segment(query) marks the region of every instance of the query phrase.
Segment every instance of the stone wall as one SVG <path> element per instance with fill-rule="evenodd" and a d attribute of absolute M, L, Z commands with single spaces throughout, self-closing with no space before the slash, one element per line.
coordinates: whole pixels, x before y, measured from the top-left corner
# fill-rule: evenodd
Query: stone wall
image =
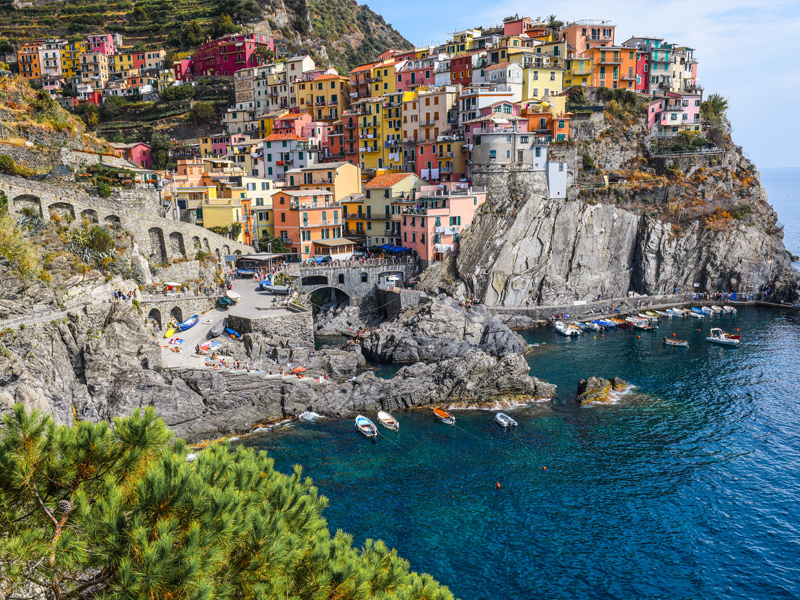
<path fill-rule="evenodd" d="M 214 307 L 218 297 L 190 297 L 182 298 L 176 297 L 152 298 L 140 301 L 141 315 L 147 320 L 155 320 L 162 330 L 172 318 L 179 323 L 195 315 L 201 315 Z"/>
<path fill-rule="evenodd" d="M 87 190 L 74 182 L 61 180 L 43 182 L 4 175 L 0 175 L 0 190 L 5 192 L 10 202 L 9 208 L 12 213 L 19 213 L 26 208 L 35 210 L 44 216 L 55 213 L 74 219 L 83 219 L 113 227 L 118 226 L 131 232 L 142 254 L 153 264 L 164 264 L 176 259 L 193 259 L 199 249 L 214 254 L 220 261 L 224 255 L 250 253 L 251 247 L 228 239 L 196 225 L 159 217 L 159 193 L 155 190 L 145 189 L 115 191 L 110 198 L 102 198 L 93 191 Z"/>
<path fill-rule="evenodd" d="M 228 326 L 241 334 L 258 333 L 268 337 L 276 337 L 287 338 L 310 348 L 314 348 L 313 318 L 311 312 L 291 313 L 282 308 L 264 310 L 265 316 L 258 318 L 251 318 L 233 315 L 228 315 Z"/>
<path fill-rule="evenodd" d="M 152 276 L 161 283 L 168 282 L 176 282 L 181 283 L 202 280 L 207 284 L 213 283 L 213 278 L 216 271 L 215 265 L 195 260 L 190 261 L 175 263 L 168 266 L 157 268 Z"/>
<path fill-rule="evenodd" d="M 416 290 L 403 290 L 391 291 L 379 289 L 376 292 L 376 298 L 377 306 L 382 306 L 384 314 L 387 320 L 391 320 L 405 310 L 419 305 L 421 298 L 421 293 Z"/>
<path fill-rule="evenodd" d="M 373 293 L 382 276 L 393 274 L 399 275 L 405 282 L 416 268 L 414 263 L 398 263 L 372 266 L 368 265 L 340 266 L 333 264 L 329 266 L 318 266 L 299 269 L 300 276 L 297 282 L 300 290 L 305 293 L 312 293 L 321 289 L 330 288 L 339 289 L 348 295 L 352 300 L 359 301 Z"/>
<path fill-rule="evenodd" d="M 40 172 L 47 172 L 55 166 L 61 164 L 77 170 L 83 166 L 100 163 L 100 155 L 96 152 L 91 152 L 68 148 L 42 147 L 34 145 L 11 143 L 0 140 L 0 154 L 10 156 L 16 163 Z M 103 164 L 114 167 L 125 168 L 139 168 L 120 157 L 106 154 L 102 159 Z"/>

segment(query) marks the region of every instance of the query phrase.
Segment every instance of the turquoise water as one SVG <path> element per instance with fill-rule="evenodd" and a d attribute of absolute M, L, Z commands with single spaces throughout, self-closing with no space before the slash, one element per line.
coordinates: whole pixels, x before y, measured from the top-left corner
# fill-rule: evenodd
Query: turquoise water
<path fill-rule="evenodd" d="M 369 538 L 381 538 L 411 562 L 412 569 L 431 573 L 463 600 L 551 598 L 605 599 L 616 598 L 659 599 L 800 598 L 800 313 L 746 308 L 735 317 L 664 322 L 657 333 L 621 331 L 569 340 L 546 328 L 523 333 L 529 342 L 542 344 L 529 358 L 532 373 L 559 385 L 555 401 L 509 411 L 521 426 L 513 433 L 499 429 L 488 411 L 457 411 L 457 429 L 435 422 L 427 409 L 399 414 L 401 434 L 389 433 L 373 444 L 358 434 L 350 420 L 323 419 L 246 441 L 269 452 L 282 472 L 299 462 L 331 502 L 325 513 L 331 528 L 352 532 L 358 544 Z M 762 180 L 785 227 L 786 247 L 800 255 L 800 204 L 794 200 L 800 187 L 800 169 L 763 169 Z M 577 380 L 592 375 L 621 376 L 636 386 L 612 405 L 579 407 L 573 403 Z M 708 345 L 703 338 L 713 322 L 742 334 L 745 343 L 737 349 Z M 688 349 L 665 347 L 661 338 L 672 333 L 691 342 Z"/>
<path fill-rule="evenodd" d="M 463 599 L 528 598 L 794 598 L 800 596 L 800 375 L 800 314 L 751 308 L 718 320 L 729 330 L 740 329 L 745 343 L 739 348 L 714 347 L 702 340 L 711 324 L 686 320 L 662 324 L 658 333 L 609 332 L 604 338 L 564 339 L 549 328 L 524 333 L 529 342 L 544 343 L 529 359 L 533 373 L 559 385 L 555 402 L 512 411 L 520 426 L 515 434 L 495 426 L 490 411 L 459 411 L 456 429 L 435 422 L 427 410 L 398 414 L 403 430 L 371 442 L 359 435 L 350 420 L 325 419 L 247 441 L 270 452 L 283 472 L 298 462 L 332 503 L 324 512 L 332 528 L 350 531 L 359 543 L 368 538 L 383 538 L 418 570 L 431 573 Z M 637 387 L 609 406 L 577 407 L 573 401 L 578 378 L 594 374 L 624 377 Z M 665 348 L 661 337 L 672 333 L 691 342 L 690 349 Z"/>

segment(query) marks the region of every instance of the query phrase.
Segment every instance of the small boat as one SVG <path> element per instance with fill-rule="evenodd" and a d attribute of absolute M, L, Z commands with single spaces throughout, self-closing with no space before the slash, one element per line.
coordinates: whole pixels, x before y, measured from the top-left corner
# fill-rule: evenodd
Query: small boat
<path fill-rule="evenodd" d="M 722 313 L 724 312 L 722 307 L 716 305 L 712 305 L 711 308 L 713 312 L 718 313 Z"/>
<path fill-rule="evenodd" d="M 505 428 L 518 426 L 518 423 L 510 417 L 504 413 L 497 413 L 495 416 L 495 421 L 501 426 Z"/>
<path fill-rule="evenodd" d="M 684 340 L 680 340 L 673 338 L 664 337 L 664 343 L 669 346 L 678 347 L 684 347 L 688 348 L 689 342 Z"/>
<path fill-rule="evenodd" d="M 669 313 L 665 311 L 662 311 L 659 310 L 655 311 L 659 317 L 670 317 L 673 316 Z"/>
<path fill-rule="evenodd" d="M 262 281 L 259 285 L 260 289 L 269 293 L 279 295 L 287 295 L 290 293 L 290 289 L 288 286 L 274 285 L 266 281 Z"/>
<path fill-rule="evenodd" d="M 591 322 L 586 322 L 585 325 L 588 329 L 595 331 L 600 331 L 602 330 L 602 326 L 597 323 L 598 322 L 593 321 Z"/>
<path fill-rule="evenodd" d="M 722 345 L 738 346 L 741 340 L 739 335 L 732 335 L 724 332 L 718 328 L 711 328 L 709 337 L 706 338 L 706 341 Z"/>
<path fill-rule="evenodd" d="M 569 323 L 569 327 L 577 328 L 581 331 L 587 331 L 589 327 L 585 324 L 581 322 L 575 321 Z"/>
<path fill-rule="evenodd" d="M 377 414 L 377 418 L 380 424 L 384 427 L 391 430 L 398 431 L 400 426 L 398 421 L 388 413 L 384 411 L 379 411 Z"/>
<path fill-rule="evenodd" d="M 656 330 L 658 326 L 651 324 L 650 320 L 644 319 L 638 319 L 633 322 L 633 327 L 637 329 L 644 330 Z"/>
<path fill-rule="evenodd" d="M 171 327 L 169 328 L 168 328 L 164 335 L 164 338 L 169 338 L 175 333 L 175 329 Z"/>
<path fill-rule="evenodd" d="M 185 331 L 191 328 L 196 325 L 199 321 L 199 315 L 194 315 L 188 319 L 178 325 L 178 331 Z"/>
<path fill-rule="evenodd" d="M 226 308 L 232 306 L 234 303 L 234 301 L 226 296 L 223 296 L 218 299 L 218 304 Z"/>
<path fill-rule="evenodd" d="M 646 311 L 645 314 L 649 317 L 658 319 L 659 316 L 657 312 L 655 311 Z"/>
<path fill-rule="evenodd" d="M 685 310 L 675 307 L 672 308 L 667 310 L 668 314 L 670 312 L 676 315 L 680 316 L 684 316 L 686 312 Z"/>
<path fill-rule="evenodd" d="M 689 316 L 694 318 L 698 318 L 700 319 L 704 318 L 704 314 L 703 313 L 700 309 L 692 308 L 690 312 L 688 312 Z"/>
<path fill-rule="evenodd" d="M 362 415 L 358 415 L 355 420 L 356 427 L 362 434 L 369 438 L 376 438 L 378 434 L 377 428 L 372 421 Z"/>
<path fill-rule="evenodd" d="M 722 307 L 725 312 L 729 314 L 735 315 L 737 314 L 737 310 L 733 307 L 728 305 L 726 305 Z"/>
<path fill-rule="evenodd" d="M 442 422 L 449 425 L 455 425 L 455 418 L 452 414 L 447 411 L 443 409 L 438 408 L 434 408 L 433 410 L 435 417 L 439 419 Z"/>
<path fill-rule="evenodd" d="M 713 311 L 711 307 L 707 306 L 702 306 L 704 307 L 701 307 L 702 312 L 706 314 L 713 314 L 714 311 Z"/>
<path fill-rule="evenodd" d="M 226 292 L 226 296 L 235 303 L 237 303 L 241 298 L 241 294 L 233 290 L 229 290 Z"/>
<path fill-rule="evenodd" d="M 640 319 L 649 320 L 647 321 L 658 322 L 660 318 L 656 315 L 652 315 L 648 312 L 649 313 L 639 313 L 638 316 Z"/>
<path fill-rule="evenodd" d="M 613 322 L 609 320 L 596 320 L 598 321 L 593 321 L 602 327 L 616 329 L 617 325 Z"/>
<path fill-rule="evenodd" d="M 579 334 L 583 333 L 584 329 L 577 324 L 572 322 L 566 326 L 570 329 L 574 331 L 578 334 Z"/>
<path fill-rule="evenodd" d="M 222 319 L 214 324 L 209 330 L 207 335 L 207 339 L 215 338 L 221 335 L 225 329 L 226 323 L 226 319 Z"/>
<path fill-rule="evenodd" d="M 609 320 L 619 327 L 629 327 L 630 323 L 624 320 L 616 318 L 610 318 Z"/>
<path fill-rule="evenodd" d="M 229 328 L 225 328 L 225 332 L 232 338 L 236 339 L 240 339 L 242 337 L 241 334 L 233 329 Z"/>
<path fill-rule="evenodd" d="M 561 321 L 556 321 L 554 324 L 555 329 L 561 334 L 565 336 L 574 336 L 579 334 L 580 332 L 574 329 L 573 329 L 566 325 Z"/>

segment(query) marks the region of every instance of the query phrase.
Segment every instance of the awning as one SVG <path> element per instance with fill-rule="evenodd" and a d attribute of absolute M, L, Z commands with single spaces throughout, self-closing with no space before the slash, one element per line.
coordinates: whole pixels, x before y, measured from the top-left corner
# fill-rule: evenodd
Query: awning
<path fill-rule="evenodd" d="M 379 246 L 379 248 L 387 251 L 391 251 L 396 247 L 390 244 L 385 244 L 381 246 Z"/>
<path fill-rule="evenodd" d="M 394 246 L 388 251 L 396 253 L 405 252 L 409 252 L 412 250 L 407 248 L 399 246 Z"/>

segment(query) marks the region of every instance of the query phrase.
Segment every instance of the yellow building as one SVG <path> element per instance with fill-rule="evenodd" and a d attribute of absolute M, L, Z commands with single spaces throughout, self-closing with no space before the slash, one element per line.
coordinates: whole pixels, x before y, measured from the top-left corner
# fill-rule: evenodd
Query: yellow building
<path fill-rule="evenodd" d="M 363 99 L 356 105 L 360 113 L 358 117 L 359 152 L 360 164 L 364 176 L 374 176 L 380 172 L 391 171 L 402 171 L 403 165 L 403 153 L 401 133 L 395 130 L 394 123 L 390 128 L 388 124 L 391 119 L 385 119 L 383 105 L 389 101 L 385 96 Z"/>
<path fill-rule="evenodd" d="M 249 139 L 236 142 L 234 139 L 228 146 L 226 153 L 226 158 L 236 165 L 247 175 L 253 177 L 260 177 L 265 175 L 259 171 L 258 165 L 263 165 L 263 161 L 256 160 L 262 155 L 263 139 Z M 201 142 L 201 153 L 203 148 Z"/>
<path fill-rule="evenodd" d="M 551 97 L 562 93 L 564 86 L 564 69 L 560 67 L 546 66 L 531 66 L 523 69 L 523 83 L 522 96 L 523 100 L 530 99 L 540 99 L 546 96 Z"/>
<path fill-rule="evenodd" d="M 447 45 L 446 52 L 452 56 L 456 56 L 461 55 L 470 51 L 474 48 L 474 39 L 481 36 L 481 29 L 469 29 L 467 30 L 453 33 L 452 39 L 448 40 Z"/>
<path fill-rule="evenodd" d="M 182 220 L 185 213 L 195 212 L 195 223 L 201 226 L 204 224 L 202 206 L 205 201 L 217 198 L 217 188 L 214 186 L 189 186 L 185 187 L 177 187 L 175 190 L 175 200 L 181 212 Z"/>
<path fill-rule="evenodd" d="M 593 69 L 594 69 L 592 57 L 575 57 L 567 60 L 564 75 L 564 87 L 567 88 L 575 86 L 588 86 L 592 85 Z"/>
<path fill-rule="evenodd" d="M 111 71 L 115 73 L 119 73 L 126 77 L 135 69 L 135 64 L 134 59 L 135 53 L 121 53 L 113 55 L 112 59 L 113 61 L 109 66 L 111 67 Z"/>
<path fill-rule="evenodd" d="M 374 64 L 370 69 L 369 81 L 370 83 L 370 95 L 375 97 L 395 93 L 397 88 L 396 85 L 396 62 L 394 58 Z"/>
<path fill-rule="evenodd" d="M 364 208 L 363 219 L 356 218 L 351 220 L 357 222 L 364 219 L 366 226 L 367 246 L 379 246 L 385 244 L 401 245 L 400 212 L 400 205 L 393 205 L 393 201 L 411 197 L 412 188 L 418 190 L 427 183 L 412 173 L 383 173 L 374 178 L 364 186 Z"/>
<path fill-rule="evenodd" d="M 245 209 L 239 196 L 240 188 L 229 188 L 228 191 L 234 197 L 212 198 L 207 198 L 202 201 L 202 210 L 203 220 L 202 225 L 207 229 L 213 229 L 218 227 L 230 229 L 233 223 L 238 223 L 242 226 L 238 236 L 234 237 L 235 241 L 242 242 L 244 238 L 244 213 Z"/>
<path fill-rule="evenodd" d="M 316 121 L 334 121 L 340 119 L 343 109 L 347 107 L 349 103 L 350 81 L 348 77 L 332 74 L 321 75 L 310 81 L 296 83 L 297 99 L 297 105 L 301 111 L 307 112 Z"/>
<path fill-rule="evenodd" d="M 258 119 L 259 136 L 263 138 L 267 137 L 273 133 L 274 121 L 289 113 L 289 111 L 285 109 L 278 109 L 259 116 Z"/>
<path fill-rule="evenodd" d="M 165 89 L 173 85 L 175 81 L 175 76 L 173 70 L 160 70 L 159 75 L 158 85 L 159 93 L 163 93 Z"/>
<path fill-rule="evenodd" d="M 295 187 L 301 190 L 314 189 L 322 189 L 333 193 L 333 200 L 337 202 L 344 198 L 361 192 L 361 168 L 346 162 L 337 162 L 335 163 L 323 163 L 292 169 L 286 172 L 286 180 L 290 187 Z"/>
<path fill-rule="evenodd" d="M 65 80 L 69 80 L 75 76 L 80 75 L 81 66 L 80 65 L 80 56 L 86 52 L 87 45 L 86 41 L 81 41 L 77 42 L 71 42 L 64 45 L 61 52 L 62 64 L 62 69 Z"/>

